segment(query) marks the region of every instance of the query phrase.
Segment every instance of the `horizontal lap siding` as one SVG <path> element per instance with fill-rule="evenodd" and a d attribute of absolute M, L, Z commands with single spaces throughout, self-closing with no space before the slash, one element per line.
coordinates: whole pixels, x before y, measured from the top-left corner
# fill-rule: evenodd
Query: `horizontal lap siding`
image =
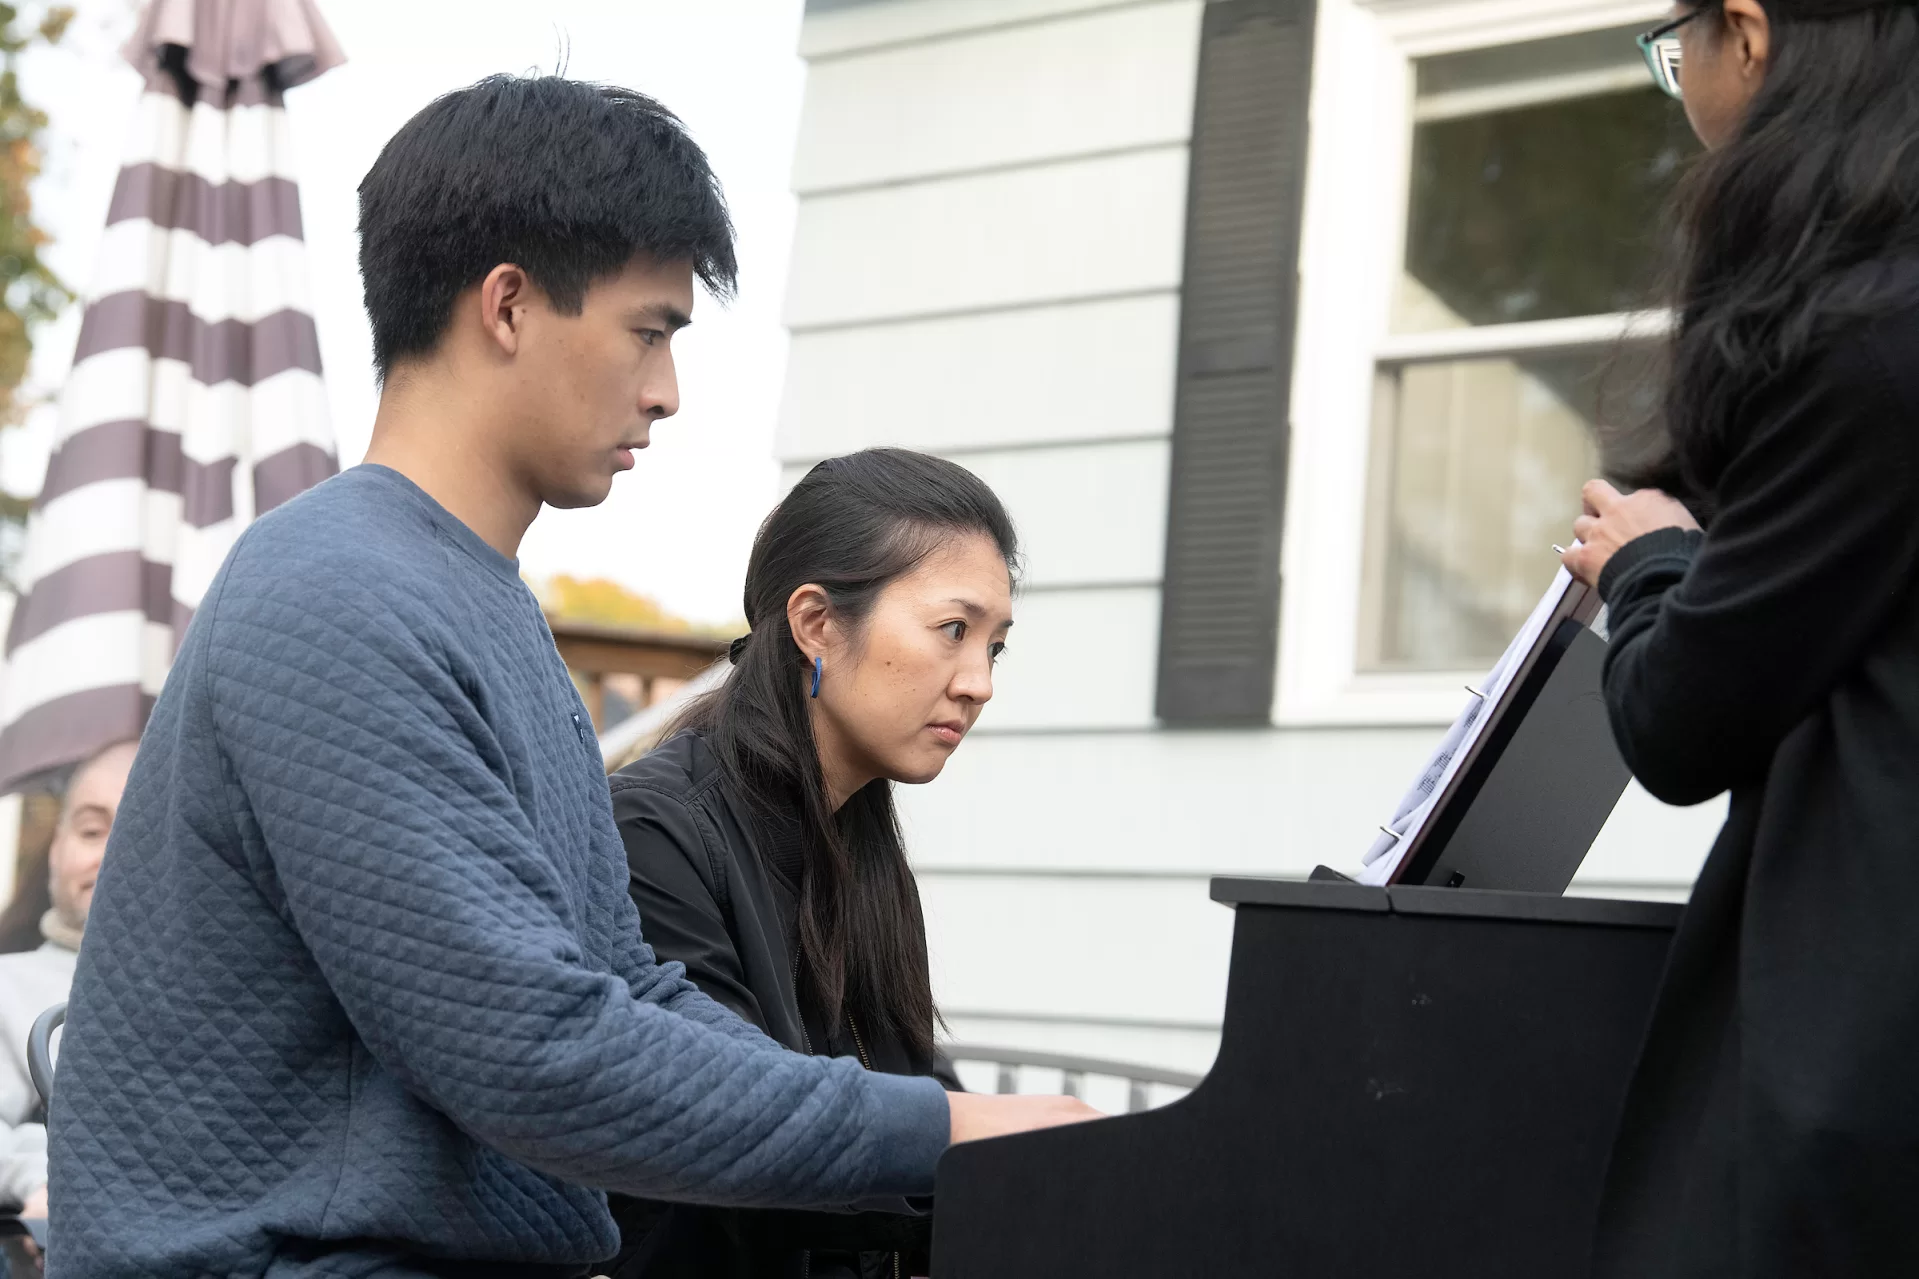
<path fill-rule="evenodd" d="M 997 880 L 921 873 L 920 883 L 934 963 L 935 991 L 943 1005 L 981 1015 L 996 1013 L 1030 1021 L 1047 1017 L 1205 1029 L 1221 1023 L 1233 912 L 1209 900 L 1208 886 L 1202 881 L 1136 881 L 1105 884 L 1089 897 L 1084 882 L 1058 879 Z"/>
<path fill-rule="evenodd" d="M 1108 586 L 1156 586 L 1160 575 L 1163 539 L 1167 442 L 1149 439 L 1098 444 L 1050 445 L 991 451 L 929 449 L 968 468 L 996 491 L 1017 525 L 1025 564 L 1021 585 L 1025 594 Z M 791 463 L 782 471 L 782 490 L 797 482 L 812 462 Z M 873 442 L 909 446 L 914 442 L 880 436 Z"/>
<path fill-rule="evenodd" d="M 794 335 L 775 445 L 780 458 L 812 461 L 880 442 L 938 452 L 1170 436 L 1171 432 L 1178 297 L 1171 287 L 1157 293 L 907 322 L 888 322 Z"/>
<path fill-rule="evenodd" d="M 1162 439 L 1102 445 L 964 454 L 957 459 L 997 491 L 1018 523 L 1028 567 L 1024 581 L 1031 591 L 1118 584 L 1157 585 L 1163 561 L 1168 444 Z"/>
<path fill-rule="evenodd" d="M 1071 875 L 1086 880 L 1147 875 L 1207 877 L 1216 873 L 1304 878 L 1317 864 L 1353 867 L 1432 745 L 1430 727 L 1149 733 L 987 733 L 968 741 L 936 783 L 897 791 L 914 864 L 923 871 Z M 1583 883 L 1617 885 L 1626 896 L 1655 895 L 1689 882 L 1697 863 L 1675 865 L 1669 853 L 1678 846 L 1703 854 L 1723 817 L 1723 803 L 1679 811 L 1657 803 L 1636 786 L 1629 788 L 1580 872 Z"/>
<path fill-rule="evenodd" d="M 911 16 L 931 12 L 899 0 L 861 18 L 895 23 L 901 39 L 867 50 L 845 45 L 811 67 L 794 183 L 801 196 L 786 313 L 793 335 L 777 445 L 788 484 L 819 458 L 883 443 L 941 452 L 973 467 L 1001 492 L 1025 532 L 1029 558 L 1015 639 L 981 732 L 1150 729 L 1166 475 L 1195 50 L 1202 6 L 1192 0 L 1108 6 L 940 36 L 937 22 L 907 40 Z"/>
<path fill-rule="evenodd" d="M 802 197 L 834 189 L 900 182 L 959 172 L 1045 163 L 1056 159 L 1185 143 L 1189 128 L 1197 33 L 1196 6 L 1185 0 L 1166 0 L 1056 21 L 998 29 L 817 63 L 810 69 L 792 184 Z"/>
<path fill-rule="evenodd" d="M 1130 874 L 1277 874 L 1304 877 L 1317 863 L 1352 866 L 1370 842 L 1371 832 L 1430 750 L 1430 729 L 1379 729 L 1237 732 L 992 734 L 996 704 L 983 714 L 980 733 L 955 754 L 937 783 L 897 791 L 915 866 L 968 873 L 1002 870 L 1123 876 Z M 1023 661 L 1017 654 L 1008 659 L 1009 671 Z"/>
<path fill-rule="evenodd" d="M 795 333 L 881 321 L 1067 303 L 1075 300 L 1163 292 L 1178 285 L 1186 167 L 1184 148 L 1176 145 L 1111 156 L 1065 160 L 1044 166 L 804 198 L 798 210 L 786 318 Z"/>
<path fill-rule="evenodd" d="M 1050 591 L 1036 588 L 1016 602 L 1014 635 L 995 675 L 995 696 L 973 732 L 978 735 L 1070 729 L 1149 730 L 1152 726 L 1151 690 L 1159 594 L 1156 586 Z"/>
<path fill-rule="evenodd" d="M 806 0 L 806 20 L 801 31 L 799 53 L 816 67 L 840 58 L 864 56 L 890 48 L 949 40 L 967 35 L 1060 22 L 1076 22 L 1104 12 L 1135 7 L 1155 0 Z"/>

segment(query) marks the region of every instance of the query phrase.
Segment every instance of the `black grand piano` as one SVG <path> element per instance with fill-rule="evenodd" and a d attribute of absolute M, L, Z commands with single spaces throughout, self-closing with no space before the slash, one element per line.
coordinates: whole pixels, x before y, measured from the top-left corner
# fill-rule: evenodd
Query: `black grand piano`
<path fill-rule="evenodd" d="M 1189 1096 L 1155 1111 L 953 1148 L 938 1168 L 933 1279 L 1014 1279 L 1021 1276 L 1451 1276 L 1574 1279 L 1586 1272 L 1601 1182 L 1623 1098 L 1681 906 L 1559 896 L 1626 783 L 1597 694 L 1602 641 L 1589 627 L 1595 602 L 1575 600 L 1544 629 L 1389 885 L 1216 878 L 1211 896 L 1232 909 L 1233 941 L 1221 1047 L 1213 1070 Z"/>

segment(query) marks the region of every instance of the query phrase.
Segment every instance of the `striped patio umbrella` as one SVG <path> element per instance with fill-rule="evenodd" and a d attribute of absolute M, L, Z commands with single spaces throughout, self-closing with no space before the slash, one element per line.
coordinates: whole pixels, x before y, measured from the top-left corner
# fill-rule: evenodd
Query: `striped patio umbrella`
<path fill-rule="evenodd" d="M 0 794 L 141 732 L 193 610 L 238 534 L 252 519 L 337 471 L 324 395 L 282 92 L 342 62 L 339 46 L 310 0 L 151 0 L 123 53 L 147 78 L 112 199 L 42 493 L 31 516 L 0 686 Z"/>

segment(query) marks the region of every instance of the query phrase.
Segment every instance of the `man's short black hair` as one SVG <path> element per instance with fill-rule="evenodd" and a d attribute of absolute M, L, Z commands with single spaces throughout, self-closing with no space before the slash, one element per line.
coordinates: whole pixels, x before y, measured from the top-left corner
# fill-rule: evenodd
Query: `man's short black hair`
<path fill-rule="evenodd" d="M 449 325 L 455 296 L 504 262 L 520 265 L 560 310 L 577 315 L 589 284 L 618 272 L 641 252 L 663 261 L 687 261 L 712 293 L 725 298 L 736 285 L 734 232 L 717 178 L 680 120 L 655 100 L 631 90 L 552 77 L 495 76 L 441 97 L 416 114 L 386 145 L 360 185 L 360 263 L 378 373 L 383 380 L 399 360 L 432 352 Z"/>

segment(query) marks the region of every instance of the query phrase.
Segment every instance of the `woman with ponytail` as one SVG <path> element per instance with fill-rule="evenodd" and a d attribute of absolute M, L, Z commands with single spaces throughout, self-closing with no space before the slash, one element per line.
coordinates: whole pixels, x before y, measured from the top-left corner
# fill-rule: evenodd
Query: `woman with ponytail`
<path fill-rule="evenodd" d="M 762 524 L 749 560 L 744 601 L 751 632 L 734 643 L 728 682 L 692 707 L 661 747 L 613 776 L 613 807 L 627 850 L 644 935 L 661 960 L 677 960 L 707 993 L 794 1051 L 858 1058 L 868 1069 L 900 1074 L 940 1074 L 921 902 L 902 845 L 891 789 L 935 779 L 993 694 L 993 667 L 1006 643 L 1018 552 L 1014 528 L 997 497 L 961 466 L 905 450 L 875 449 L 819 463 Z M 924 1273 L 925 1221 L 884 1214 L 782 1214 L 617 1203 L 627 1247 L 616 1276 L 903 1276 Z"/>
<path fill-rule="evenodd" d="M 1701 872 L 1679 930 L 1615 1147 L 1598 1228 L 1597 1277 L 1919 1275 L 1919 744 L 1919 176 L 1919 13 L 1908 0 L 1687 0 L 1641 46 L 1709 149 L 1681 194 L 1675 307 L 1659 457 L 1628 496 L 1595 480 L 1566 564 L 1608 601 L 1611 633 L 1604 690 L 1621 751 L 1646 789 L 1670 803 L 1693 804 L 1730 792 L 1728 820 Z"/>

